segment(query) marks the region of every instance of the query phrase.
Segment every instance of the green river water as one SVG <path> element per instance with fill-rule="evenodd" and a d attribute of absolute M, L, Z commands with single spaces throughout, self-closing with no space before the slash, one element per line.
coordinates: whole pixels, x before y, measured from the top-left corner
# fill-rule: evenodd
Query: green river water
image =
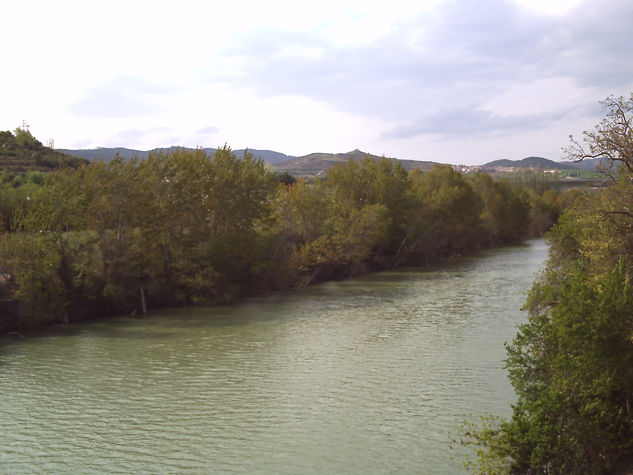
<path fill-rule="evenodd" d="M 78 326 L 59 326 L 25 340 L 0 339 L 0 473 L 411 473 L 434 474 L 461 473 L 462 448 L 449 449 L 450 436 L 468 413 L 508 415 L 514 397 L 503 366 L 504 346 L 527 316 L 519 310 L 548 253 L 545 241 L 537 240 L 523 246 L 498 249 L 431 268 L 407 268 L 247 300 L 232 306 L 172 309 L 153 312 L 148 318 L 124 317 Z"/>

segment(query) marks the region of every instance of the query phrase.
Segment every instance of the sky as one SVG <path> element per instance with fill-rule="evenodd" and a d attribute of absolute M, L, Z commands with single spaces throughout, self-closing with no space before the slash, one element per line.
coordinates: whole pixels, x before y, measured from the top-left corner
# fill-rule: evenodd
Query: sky
<path fill-rule="evenodd" d="M 142 150 L 171 146 L 253 148 L 299 156 L 314 152 L 345 152 L 356 149 L 390 157 L 471 165 L 498 159 L 520 159 L 531 155 L 563 160 L 570 133 L 577 137 L 597 123 L 603 113 L 600 102 L 609 96 L 629 96 L 633 91 L 632 2 L 628 0 L 432 0 L 375 2 L 370 0 L 268 1 L 118 1 L 28 0 L 3 3 L 0 33 L 0 130 L 12 130 L 27 123 L 31 133 L 43 143 L 53 140 L 55 148 L 125 147 Z"/>

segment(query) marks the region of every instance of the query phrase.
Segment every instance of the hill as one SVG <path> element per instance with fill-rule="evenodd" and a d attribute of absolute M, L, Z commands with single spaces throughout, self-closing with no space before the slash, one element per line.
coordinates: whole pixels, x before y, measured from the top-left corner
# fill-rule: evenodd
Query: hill
<path fill-rule="evenodd" d="M 274 168 L 280 171 L 286 171 L 292 175 L 301 177 L 312 176 L 320 176 L 324 175 L 328 168 L 334 164 L 346 162 L 351 158 L 361 157 L 361 153 L 357 151 L 336 154 L 328 153 L 314 153 L 299 157 L 294 158 L 287 160 L 282 163 L 277 163 Z"/>
<path fill-rule="evenodd" d="M 41 171 L 46 172 L 62 167 L 76 167 L 89 162 L 82 158 L 71 156 L 44 146 L 36 139 L 31 134 L 28 130 L 16 129 L 15 135 L 8 131 L 4 131 L 0 132 L 0 170 L 13 174 L 23 174 L 33 171 Z"/>
<path fill-rule="evenodd" d="M 517 168 L 537 168 L 553 170 L 575 170 L 580 168 L 574 164 L 566 162 L 558 162 L 541 157 L 529 157 L 519 160 L 514 160 L 502 159 L 489 162 L 481 166 L 481 168 L 496 168 L 500 167 Z"/>
<path fill-rule="evenodd" d="M 269 150 L 248 149 L 254 156 L 258 157 L 278 171 L 285 172 L 298 177 L 312 177 L 324 175 L 329 167 L 334 164 L 346 162 L 350 159 L 358 160 L 365 156 L 374 157 L 378 156 L 363 152 L 357 149 L 346 153 L 314 153 L 299 157 L 290 156 L 282 153 Z M 153 152 L 167 152 L 179 147 L 170 147 L 166 148 L 157 148 L 149 151 L 145 151 L 125 148 L 103 148 L 76 150 L 68 149 L 60 149 L 63 153 L 93 161 L 101 161 L 108 162 L 118 156 L 126 160 L 134 158 L 143 159 Z M 429 170 L 435 162 L 430 162 L 411 160 L 398 160 L 407 170 L 418 169 Z M 238 157 L 243 157 L 244 149 L 233 150 Z M 205 153 L 212 154 L 217 150 L 214 148 L 204 148 Z"/>
<path fill-rule="evenodd" d="M 363 157 L 380 158 L 379 156 L 363 152 L 357 149 L 344 153 L 314 153 L 276 163 L 273 167 L 278 171 L 285 171 L 292 175 L 300 177 L 307 177 L 324 176 L 330 166 L 340 163 L 345 163 L 351 159 L 358 160 L 362 159 Z M 417 169 L 428 170 L 434 165 L 434 162 L 410 160 L 403 160 L 391 158 L 391 160 L 397 161 L 407 170 Z"/>
<path fill-rule="evenodd" d="M 248 149 L 254 156 L 260 158 L 278 172 L 286 172 L 294 176 L 307 178 L 325 175 L 328 168 L 334 164 L 346 162 L 350 159 L 358 160 L 365 156 L 378 158 L 378 156 L 357 149 L 344 153 L 313 153 L 303 156 L 297 157 L 270 150 Z M 596 166 L 600 163 L 600 159 L 589 159 L 579 163 L 565 162 L 559 162 L 540 157 L 531 156 L 520 160 L 510 160 L 504 159 L 492 161 L 480 166 L 459 166 L 463 171 L 470 171 L 484 170 L 504 173 L 511 169 L 522 169 L 539 168 L 543 170 L 578 171 L 582 170 L 594 171 Z M 66 149 L 60 149 L 59 152 L 93 161 L 110 161 L 117 155 L 126 160 L 133 158 L 143 159 L 153 152 L 167 152 L 179 147 L 165 147 L 146 151 L 124 148 L 102 148 L 78 150 Z M 415 169 L 428 170 L 437 162 L 390 158 L 397 161 L 408 171 Z M 243 157 L 244 149 L 234 150 L 238 157 Z M 206 153 L 213 154 L 216 148 L 203 148 Z"/>
<path fill-rule="evenodd" d="M 596 158 L 594 159 L 585 159 L 579 162 L 573 162 L 574 167 L 578 169 L 584 170 L 593 171 L 597 169 L 605 169 L 603 170 L 609 169 L 608 165 L 606 160 L 601 158 Z M 618 168 L 616 167 L 612 166 L 613 169 Z"/>
<path fill-rule="evenodd" d="M 272 164 L 276 164 L 290 160 L 296 158 L 296 157 L 291 156 L 278 152 L 267 150 L 248 149 L 248 151 L 256 157 L 260 157 L 265 163 Z M 239 150 L 235 150 L 235 153 L 240 157 L 242 157 L 245 150 L 241 149 Z M 204 149 L 207 150 L 211 150 L 215 151 L 215 149 Z"/>
<path fill-rule="evenodd" d="M 106 148 L 98 147 L 100 148 L 75 150 L 69 149 L 57 149 L 61 152 L 76 157 L 83 158 L 90 161 L 99 161 L 108 162 L 114 159 L 117 155 L 126 160 L 134 158 L 142 159 L 147 157 L 149 151 L 144 151 L 125 148 Z"/>
<path fill-rule="evenodd" d="M 151 153 L 166 152 L 178 148 L 184 147 L 168 147 L 158 148 L 147 151 L 124 148 L 101 148 L 75 150 L 69 149 L 59 149 L 59 151 L 72 156 L 86 159 L 90 161 L 99 161 L 108 162 L 115 158 L 117 155 L 125 160 L 128 160 L 133 158 L 144 159 Z M 272 164 L 295 158 L 282 153 L 268 150 L 247 149 L 256 157 L 260 157 L 265 163 Z M 205 148 L 202 150 L 211 155 L 217 150 L 214 148 Z M 234 150 L 237 156 L 242 157 L 245 151 L 243 148 L 239 150 Z"/>

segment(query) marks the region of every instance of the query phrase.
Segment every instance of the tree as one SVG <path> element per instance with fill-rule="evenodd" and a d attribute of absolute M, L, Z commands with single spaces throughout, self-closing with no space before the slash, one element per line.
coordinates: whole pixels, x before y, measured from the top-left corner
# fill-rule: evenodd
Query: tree
<path fill-rule="evenodd" d="M 165 153 L 152 154 L 138 165 L 139 186 L 145 191 L 146 219 L 138 224 L 149 252 L 154 254 L 154 273 L 160 284 L 165 286 L 162 296 L 173 295 L 176 302 L 187 302 L 203 300 L 227 300 L 233 298 L 249 286 L 252 279 L 251 268 L 259 250 L 259 228 L 270 214 L 270 197 L 276 186 L 273 174 L 265 168 L 263 162 L 247 151 L 241 159 L 227 146 L 218 149 L 211 158 L 201 149 L 190 151 L 181 149 Z"/>
<path fill-rule="evenodd" d="M 526 303 L 529 317 L 511 344 L 507 345 L 509 377 L 517 395 L 511 419 L 467 433 L 467 440 L 485 448 L 478 452 L 481 471 L 485 465 L 504 466 L 509 473 L 558 473 L 571 474 L 630 473 L 633 466 L 633 281 L 633 213 L 633 183 L 622 181 L 605 189 L 587 192 L 563 213 L 550 235 L 550 255 L 545 271 L 534 284 Z M 621 99 L 607 101 L 607 115 L 592 133 L 585 133 L 590 152 L 586 155 L 573 140 L 572 147 L 579 158 L 606 156 L 613 162 L 619 162 L 626 174 L 632 172 L 630 118 L 632 102 Z"/>
<path fill-rule="evenodd" d="M 258 277 L 257 281 L 268 286 L 268 289 L 281 289 L 308 284 L 315 274 L 303 261 L 305 253 L 300 251 L 321 236 L 330 234 L 331 230 L 330 196 L 323 182 L 319 180 L 309 185 L 303 179 L 299 179 L 292 185 L 279 184 L 272 200 L 271 224 L 261 231 L 264 259 L 259 260 L 257 268 Z"/>
<path fill-rule="evenodd" d="M 29 149 L 34 149 L 41 148 L 42 144 L 32 135 L 28 129 L 23 129 L 18 127 L 14 130 L 14 134 L 16 142 L 19 146 Z"/>
<path fill-rule="evenodd" d="M 15 301 L 15 313 L 5 315 L 0 313 L 0 327 L 19 328 L 38 326 L 52 322 L 56 322 L 66 319 L 67 296 L 58 271 L 61 263 L 61 256 L 57 249 L 58 242 L 53 235 L 46 233 L 10 233 L 0 243 L 0 257 L 2 261 L 0 268 L 4 281 L 10 276 L 10 286 L 4 288 L 3 293 L 11 293 L 4 298 Z"/>
<path fill-rule="evenodd" d="M 531 312 L 530 322 L 520 327 L 519 333 L 512 344 L 508 346 L 509 358 L 507 363 L 511 381 L 519 397 L 514 407 L 512 420 L 504 426 L 509 441 L 514 470 L 522 473 L 530 469 L 548 469 L 555 473 L 600 473 L 613 471 L 633 450 L 633 352 L 631 345 L 633 322 L 633 288 L 626 274 L 624 261 L 620 261 L 610 272 L 596 279 L 583 264 L 574 267 L 562 278 L 550 273 L 547 278 L 535 285 L 528 301 Z M 557 305 L 547 305 L 553 298 Z"/>
<path fill-rule="evenodd" d="M 580 161 L 591 158 L 605 158 L 609 169 L 613 165 L 619 165 L 620 170 L 628 176 L 629 181 L 633 180 L 633 92 L 628 99 L 624 97 L 615 98 L 611 96 L 601 102 L 606 114 L 604 118 L 595 126 L 595 130 L 583 132 L 584 137 L 583 144 L 570 135 L 571 145 L 565 151 L 568 158 L 575 161 Z"/>
<path fill-rule="evenodd" d="M 471 185 L 461 173 L 457 172 L 449 165 L 435 165 L 431 170 L 423 174 L 417 173 L 412 176 L 412 191 L 416 205 L 410 221 L 413 230 L 410 234 L 415 245 L 411 244 L 410 251 L 413 256 L 417 255 L 417 260 L 422 262 L 467 252 L 479 247 L 481 239 L 481 227 L 480 214 L 482 210 L 481 200 Z"/>
<path fill-rule="evenodd" d="M 479 471 L 492 462 L 497 467 L 505 465 L 508 473 L 591 474 L 629 472 L 633 451 L 633 285 L 631 281 L 631 254 L 630 239 L 620 239 L 620 221 L 602 221 L 599 213 L 581 200 L 570 210 L 565 212 L 551 236 L 552 245 L 546 270 L 534 284 L 526 303 L 529 317 L 509 346 L 506 366 L 517 397 L 510 420 L 501 420 L 491 428 L 485 425 L 467 434 L 468 441 L 486 448 L 479 452 Z"/>
<path fill-rule="evenodd" d="M 529 224 L 529 214 L 530 208 L 529 203 L 513 190 L 507 182 L 495 181 L 487 174 L 477 173 L 473 178 L 473 186 L 475 191 L 481 199 L 483 207 L 481 217 L 490 245 L 497 245 L 520 242 L 526 234 Z"/>
<path fill-rule="evenodd" d="M 328 170 L 326 184 L 332 195 L 333 201 L 339 210 L 337 214 L 351 216 L 351 210 L 361 210 L 366 206 L 381 205 L 385 208 L 384 218 L 387 223 L 387 232 L 383 234 L 383 238 L 377 244 L 375 259 L 387 265 L 390 259 L 397 251 L 405 237 L 405 229 L 407 217 L 411 209 L 410 184 L 407 171 L 398 163 L 384 157 L 376 158 L 367 156 L 358 161 L 351 159 L 346 163 L 335 165 Z"/>
<path fill-rule="evenodd" d="M 79 281 L 80 292 L 86 299 L 107 308 L 113 313 L 131 312 L 138 307 L 144 314 L 146 310 L 144 303 L 145 287 L 151 276 L 150 267 L 154 256 L 143 251 L 148 249 L 137 228 L 152 218 L 147 215 L 146 204 L 150 195 L 141 185 L 138 175 L 138 164 L 136 160 L 126 162 L 118 157 L 108 163 L 98 162 L 79 170 L 81 174 L 82 190 L 86 198 L 83 209 L 82 228 L 85 238 L 93 235 L 94 249 L 92 254 L 78 260 L 76 272 L 83 276 Z"/>

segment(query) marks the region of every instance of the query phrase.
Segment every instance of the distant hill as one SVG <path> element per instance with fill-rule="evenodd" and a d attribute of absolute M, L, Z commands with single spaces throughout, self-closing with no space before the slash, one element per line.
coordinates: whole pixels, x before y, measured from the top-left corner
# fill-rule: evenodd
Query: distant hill
<path fill-rule="evenodd" d="M 580 162 L 572 162 L 575 168 L 583 170 L 588 170 L 592 171 L 597 169 L 598 167 L 602 167 L 602 169 L 607 169 L 607 161 L 602 158 L 596 158 L 594 159 L 585 159 Z"/>
<path fill-rule="evenodd" d="M 289 174 L 300 177 L 307 177 L 324 176 L 329 168 L 333 165 L 340 163 L 345 163 L 351 159 L 358 160 L 362 159 L 363 157 L 380 158 L 379 156 L 371 154 L 356 149 L 352 151 L 344 153 L 314 153 L 299 157 L 286 160 L 282 162 L 277 162 L 273 167 L 279 171 L 287 171 Z M 390 160 L 397 161 L 407 170 L 417 169 L 428 170 L 435 164 L 434 162 L 410 160 L 402 160 L 391 158 Z"/>
<path fill-rule="evenodd" d="M 76 157 L 80 157 L 92 161 L 102 161 L 107 163 L 116 157 L 117 155 L 125 160 L 128 160 L 133 158 L 144 159 L 152 152 L 167 152 L 181 147 L 173 147 L 157 148 L 149 151 L 145 151 L 125 148 L 106 148 L 84 149 L 75 150 L 69 149 L 59 149 L 59 151 Z M 259 157 L 266 163 L 273 164 L 295 158 L 275 151 L 265 150 L 248 149 L 255 157 Z M 213 154 L 217 150 L 214 148 L 204 148 L 203 150 L 209 154 Z M 234 150 L 238 157 L 243 157 L 244 149 Z M 191 150 L 189 147 L 184 149 Z"/>
<path fill-rule="evenodd" d="M 545 169 L 568 170 L 575 170 L 579 168 L 568 162 L 558 162 L 548 159 L 540 157 L 528 157 L 521 160 L 512 160 L 504 159 L 492 161 L 482 165 L 482 168 L 510 167 L 517 168 L 538 168 Z"/>
<path fill-rule="evenodd" d="M 351 158 L 361 158 L 362 152 L 356 150 L 352 152 L 335 154 L 329 153 L 314 153 L 300 157 L 293 158 L 276 164 L 275 168 L 280 171 L 286 171 L 292 175 L 301 177 L 312 176 L 319 176 L 324 175 L 328 168 L 334 164 L 347 162 Z"/>
<path fill-rule="evenodd" d="M 334 164 L 346 162 L 350 159 L 358 160 L 366 156 L 378 158 L 378 156 L 363 152 L 357 149 L 346 153 L 314 153 L 299 157 L 290 156 L 282 153 L 268 150 L 248 149 L 254 156 L 258 157 L 278 171 L 286 171 L 292 175 L 302 177 L 313 177 L 325 174 L 328 168 Z M 60 149 L 60 151 L 76 157 L 80 157 L 93 161 L 109 162 L 117 156 L 127 160 L 134 158 L 143 159 L 147 158 L 148 154 L 154 152 L 166 152 L 180 147 L 171 147 L 167 148 L 159 148 L 147 151 L 124 148 L 103 148 L 76 150 L 68 149 Z M 409 160 L 398 160 L 408 171 L 416 168 L 425 170 L 431 168 L 435 162 Z M 233 150 L 238 157 L 243 157 L 244 149 Z M 212 154 L 217 150 L 214 148 L 204 148 L 205 153 Z"/>
<path fill-rule="evenodd" d="M 296 157 L 269 150 L 248 149 L 255 157 L 259 157 L 277 171 L 285 172 L 298 177 L 308 177 L 323 176 L 331 165 L 346 162 L 351 159 L 358 160 L 365 156 L 379 158 L 378 156 L 355 149 L 345 153 L 312 153 L 304 156 Z M 505 159 L 492 161 L 480 166 L 459 166 L 465 170 L 487 170 L 499 172 L 501 168 L 537 168 L 551 170 L 595 170 L 596 165 L 600 163 L 601 159 L 588 159 L 578 163 L 570 162 L 559 162 L 540 157 L 531 156 L 520 160 L 509 160 Z M 152 152 L 167 152 L 180 147 L 166 147 L 146 151 L 124 148 L 102 148 L 78 150 L 66 149 L 60 149 L 59 152 L 93 161 L 111 161 L 117 154 L 125 160 L 133 158 L 144 159 Z M 389 158 L 397 161 L 408 171 L 415 169 L 428 170 L 437 162 Z M 244 155 L 244 149 L 233 150 L 240 158 Z M 203 148 L 206 153 L 213 154 L 216 148 Z"/>
<path fill-rule="evenodd" d="M 268 150 L 247 149 L 256 157 L 260 157 L 265 163 L 274 164 L 287 161 L 297 157 L 287 155 L 282 153 Z M 235 152 L 238 156 L 243 157 L 244 149 L 235 150 Z M 207 150 L 216 150 L 214 149 L 204 149 Z"/>
<path fill-rule="evenodd" d="M 67 149 L 58 149 L 60 152 L 77 157 L 83 158 L 92 161 L 99 161 L 108 162 L 115 158 L 117 154 L 122 158 L 126 160 L 133 158 L 137 158 L 142 159 L 147 157 L 148 153 L 149 152 L 145 151 L 123 148 L 97 148 L 93 149 L 81 149 L 77 150 Z"/>
<path fill-rule="evenodd" d="M 425 161 L 412 160 L 400 159 L 391 159 L 396 160 L 406 169 L 410 171 L 414 169 L 418 169 L 424 171 L 430 170 L 433 166 L 439 164 L 439 162 Z"/>
<path fill-rule="evenodd" d="M 14 134 L 8 131 L 4 131 L 0 132 L 0 169 L 13 174 L 24 174 L 31 171 L 41 171 L 45 172 L 64 167 L 77 167 L 88 162 L 87 160 L 66 154 L 44 146 L 27 131 L 18 128 Z"/>

